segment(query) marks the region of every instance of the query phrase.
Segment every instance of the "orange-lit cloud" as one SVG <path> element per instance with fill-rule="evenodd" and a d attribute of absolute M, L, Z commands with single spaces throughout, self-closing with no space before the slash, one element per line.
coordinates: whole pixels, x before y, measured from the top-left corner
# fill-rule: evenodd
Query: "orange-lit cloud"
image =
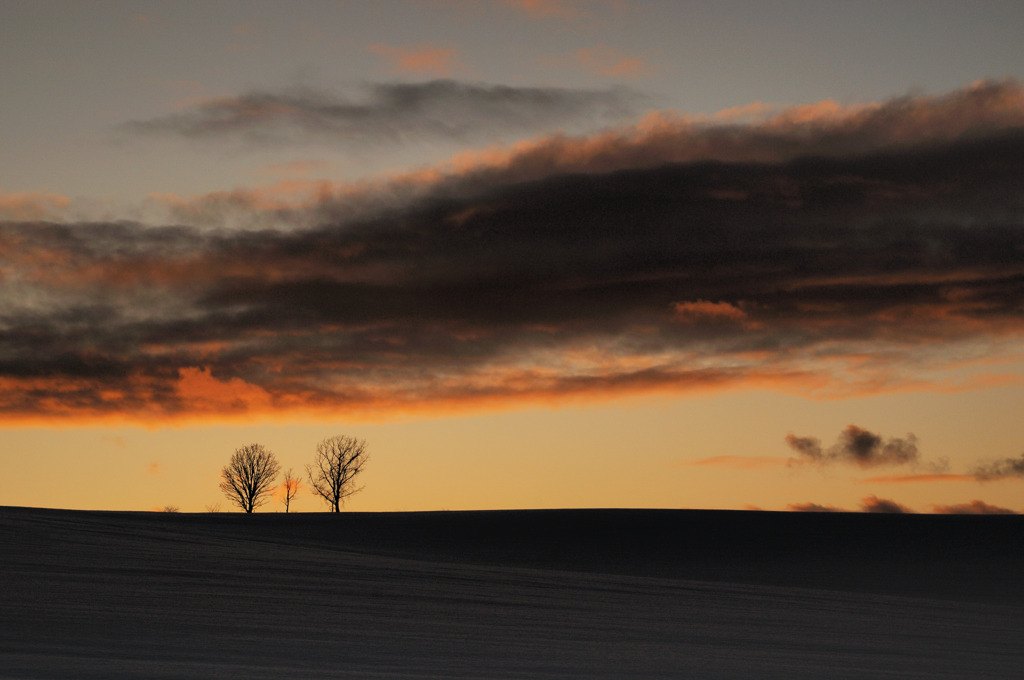
<path fill-rule="evenodd" d="M 173 220 L 198 226 L 235 227 L 267 227 L 285 220 L 294 225 L 302 224 L 306 213 L 327 202 L 348 199 L 354 203 L 366 196 L 365 190 L 360 192 L 358 187 L 341 186 L 326 180 L 297 178 L 285 179 L 252 188 L 213 192 L 195 197 L 184 197 L 168 193 L 153 193 L 147 199 L 150 204 L 166 211 Z"/>
<path fill-rule="evenodd" d="M 51 219 L 61 216 L 71 203 L 70 198 L 52 193 L 0 193 L 0 220 L 21 220 L 28 221 L 32 220 Z"/>
<path fill-rule="evenodd" d="M 933 512 L 941 514 L 1017 514 L 1013 510 L 989 504 L 980 500 L 973 500 L 968 503 L 951 505 L 937 505 L 933 506 Z"/>
<path fill-rule="evenodd" d="M 744 311 L 735 305 L 727 302 L 711 302 L 703 300 L 689 302 L 677 302 L 673 304 L 674 313 L 677 320 L 683 323 L 698 323 L 704 321 L 730 321 L 742 324 L 748 322 L 748 316 Z"/>
<path fill-rule="evenodd" d="M 389 61 L 392 72 L 420 75 L 449 76 L 458 65 L 457 51 L 453 48 L 436 47 L 428 45 L 408 46 L 393 46 L 382 44 L 371 44 L 367 49 L 371 52 L 381 55 Z"/>
<path fill-rule="evenodd" d="M 627 78 L 632 79 L 649 77 L 655 72 L 653 66 L 640 57 L 627 54 L 617 49 L 605 47 L 579 49 L 573 56 L 574 61 L 585 70 L 602 75 L 619 78 Z"/>
<path fill-rule="evenodd" d="M 305 178 L 312 174 L 328 172 L 332 170 L 334 164 L 324 161 L 305 159 L 299 159 L 290 162 L 275 164 L 262 169 L 261 174 L 276 176 L 286 178 Z"/>
<path fill-rule="evenodd" d="M 477 173 L 490 178 L 523 181 L 560 172 L 596 173 L 673 163 L 716 161 L 739 163 L 781 163 L 804 157 L 836 158 L 900 148 L 908 144 L 931 145 L 956 140 L 977 130 L 991 131 L 1024 126 L 1024 90 L 1017 82 L 980 82 L 969 88 L 939 97 L 900 98 L 889 102 L 844 106 L 828 101 L 784 110 L 761 121 L 742 127 L 669 111 L 655 111 L 633 126 L 580 138 L 557 135 L 507 147 L 464 153 L 455 164 L 460 173 Z M 797 186 L 777 182 L 772 189 L 792 205 L 798 200 Z M 893 194 L 884 180 L 866 188 L 882 197 Z M 903 185 L 900 191 L 905 192 L 912 187 Z"/>
<path fill-rule="evenodd" d="M 578 20 L 589 16 L 589 12 L 585 11 L 586 0 L 502 0 L 503 3 L 520 9 L 529 15 L 536 18 L 554 18 L 566 20 Z"/>
<path fill-rule="evenodd" d="M 752 103 L 730 107 L 720 110 L 711 116 L 711 119 L 717 122 L 728 123 L 733 123 L 746 120 L 756 120 L 764 118 L 775 110 L 772 106 L 758 101 Z"/>
<path fill-rule="evenodd" d="M 155 461 L 150 463 L 146 466 L 146 473 L 152 476 L 156 476 L 162 473 L 164 466 L 162 463 L 156 462 Z"/>
<path fill-rule="evenodd" d="M 557 135 L 505 149 L 486 150 L 398 177 L 352 186 L 298 179 L 192 199 L 164 196 L 153 199 L 174 215 L 171 227 L 124 222 L 0 222 L 0 416 L 6 421 L 123 418 L 148 420 L 436 412 L 758 386 L 812 396 L 844 396 L 912 389 L 955 389 L 1021 379 L 1011 366 L 1024 336 L 1024 264 L 1007 253 L 1024 252 L 1024 232 L 1017 217 L 1024 185 L 1024 95 L 1016 83 L 987 83 L 941 97 L 908 98 L 852 110 L 827 106 L 744 125 L 697 122 L 669 114 L 583 139 Z M 242 99 L 163 124 L 199 137 L 210 129 L 246 129 L 246 120 L 321 120 L 340 125 L 333 103 L 305 97 Z M 861 464 L 920 464 L 912 436 L 887 439 L 860 428 L 843 433 L 836 459 Z M 582 101 L 577 93 L 474 88 L 441 81 L 383 94 L 471 102 L 555 99 L 555 108 Z M 794 435 L 801 456 L 833 459 L 830 451 Z M 1015 474 L 1013 459 L 983 472 L 993 478 Z"/>
<path fill-rule="evenodd" d="M 234 411 L 251 412 L 267 412 L 271 403 L 271 396 L 266 389 L 248 383 L 237 377 L 220 380 L 213 376 L 208 369 L 185 368 L 180 370 L 175 386 L 177 399 L 181 402 L 183 408 L 190 412 L 212 413 L 221 413 Z"/>

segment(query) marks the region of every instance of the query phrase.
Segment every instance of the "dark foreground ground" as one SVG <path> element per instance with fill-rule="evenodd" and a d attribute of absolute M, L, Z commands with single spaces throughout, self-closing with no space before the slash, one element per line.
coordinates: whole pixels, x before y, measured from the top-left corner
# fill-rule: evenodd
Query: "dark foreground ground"
<path fill-rule="evenodd" d="M 110 513 L 0 507 L 0 678 L 30 678 L 1021 678 L 1024 667 L 1024 517 L 613 510 L 281 515 Z"/>

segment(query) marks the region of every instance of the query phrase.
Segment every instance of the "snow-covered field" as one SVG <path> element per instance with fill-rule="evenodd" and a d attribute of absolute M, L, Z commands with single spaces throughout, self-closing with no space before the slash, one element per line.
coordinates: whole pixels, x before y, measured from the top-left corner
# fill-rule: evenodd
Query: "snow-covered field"
<path fill-rule="evenodd" d="M 1020 678 L 1024 672 L 1024 524 L 1021 517 L 924 517 L 663 511 L 565 511 L 308 515 L 112 513 L 0 508 L 0 678 L 505 678 Z"/>

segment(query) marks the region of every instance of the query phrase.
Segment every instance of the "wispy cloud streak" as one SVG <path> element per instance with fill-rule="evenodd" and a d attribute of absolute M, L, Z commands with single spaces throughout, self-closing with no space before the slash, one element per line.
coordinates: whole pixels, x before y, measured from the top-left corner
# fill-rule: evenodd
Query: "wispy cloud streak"
<path fill-rule="evenodd" d="M 945 473 L 913 473 L 915 474 L 895 475 L 888 475 L 876 476 L 863 479 L 860 483 L 918 483 L 941 482 L 954 482 L 977 481 L 976 477 L 972 475 Z"/>
<path fill-rule="evenodd" d="M 940 98 L 905 99 L 843 114 L 782 116 L 749 126 L 694 127 L 691 122 L 661 123 L 580 139 L 558 137 L 465 158 L 378 189 L 354 211 L 345 192 L 322 188 L 303 207 L 273 208 L 276 220 L 237 230 L 102 223 L 7 222 L 0 224 L 0 411 L 7 419 L 122 416 L 158 418 L 229 414 L 382 411 L 453 408 L 756 385 L 815 394 L 846 394 L 926 385 L 1018 345 L 1024 328 L 1024 254 L 1024 98 L 1016 84 L 988 84 Z M 888 450 L 884 442 L 864 460 L 911 460 L 913 441 Z M 254 215 L 264 212 L 248 193 L 231 198 Z"/>
<path fill-rule="evenodd" d="M 211 99 L 183 111 L 151 119 L 126 122 L 120 128 L 127 133 L 170 135 L 193 139 L 238 139 L 252 143 L 299 143 L 328 141 L 359 146 L 370 146 L 422 139 L 450 139 L 467 142 L 504 133 L 533 134 L 568 124 L 606 125 L 637 113 L 638 95 L 623 89 L 591 90 L 475 84 L 451 80 L 435 80 L 423 83 L 379 83 L 366 86 L 366 97 L 356 101 L 331 93 L 308 89 L 283 92 L 257 92 Z M 454 55 L 420 51 L 399 53 L 396 58 L 405 70 L 444 72 Z M 376 50 L 394 56 L 394 49 L 376 45 Z"/>

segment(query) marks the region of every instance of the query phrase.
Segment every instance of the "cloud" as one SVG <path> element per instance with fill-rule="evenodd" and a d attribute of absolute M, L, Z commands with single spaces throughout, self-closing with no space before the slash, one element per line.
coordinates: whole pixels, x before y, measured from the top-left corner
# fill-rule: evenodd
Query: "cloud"
<path fill-rule="evenodd" d="M 713 302 L 702 300 L 687 302 L 675 302 L 673 306 L 676 319 L 681 323 L 699 323 L 717 320 L 742 324 L 748 322 L 748 316 L 744 311 L 735 305 L 727 302 Z"/>
<path fill-rule="evenodd" d="M 57 194 L 36 192 L 18 193 L 0 193 L 0 220 L 35 220 L 59 218 L 69 206 L 71 202 L 69 198 Z"/>
<path fill-rule="evenodd" d="M 573 61 L 584 69 L 593 73 L 611 77 L 635 79 L 653 76 L 654 67 L 641 57 L 627 54 L 617 49 L 606 47 L 583 48 L 573 53 Z"/>
<path fill-rule="evenodd" d="M 154 476 L 158 476 L 163 472 L 164 466 L 162 463 L 156 462 L 150 462 L 146 467 L 146 471 L 148 475 Z"/>
<path fill-rule="evenodd" d="M 554 137 L 453 159 L 451 163 L 353 187 L 298 181 L 190 200 L 164 197 L 178 226 L 151 226 L 130 222 L 0 222 L 0 412 L 7 421 L 129 417 L 141 419 L 378 414 L 479 408 L 755 386 L 820 397 L 969 385 L 980 365 L 988 372 L 1018 351 L 1024 328 L 1024 253 L 1024 97 L 1015 83 L 982 84 L 944 97 L 903 99 L 825 116 L 784 116 L 749 125 L 699 124 L 670 116 L 586 138 Z M 805 461 L 815 458 L 871 465 L 917 462 L 916 442 L 848 428 L 834 450 L 798 436 L 791 443 Z M 180 133 L 203 136 L 203 116 L 173 122 Z M 238 230 L 215 224 L 227 205 Z M 225 129 L 244 130 L 244 123 L 225 113 Z"/>
<path fill-rule="evenodd" d="M 933 512 L 941 514 L 1016 514 L 1013 510 L 989 504 L 979 500 L 973 500 L 968 503 L 952 505 L 937 505 L 933 506 Z"/>
<path fill-rule="evenodd" d="M 396 73 L 406 73 L 420 75 L 449 76 L 458 64 L 457 54 L 455 48 L 446 48 L 422 45 L 412 47 L 392 46 L 381 44 L 371 44 L 367 49 L 388 59 L 392 65 L 391 70 Z"/>
<path fill-rule="evenodd" d="M 832 506 L 826 505 L 822 505 L 815 503 L 810 502 L 806 503 L 801 503 L 791 504 L 787 506 L 787 511 L 796 512 L 847 512 L 846 510 Z"/>
<path fill-rule="evenodd" d="M 859 480 L 863 483 L 907 483 L 930 482 L 945 482 L 950 481 L 954 482 L 971 481 L 976 481 L 976 478 L 972 475 L 941 473 L 917 473 L 913 474 L 876 476 Z"/>
<path fill-rule="evenodd" d="M 919 458 L 916 437 L 909 433 L 906 438 L 891 438 L 885 441 L 882 436 L 852 424 L 843 430 L 835 444 L 827 450 L 822 448 L 819 439 L 808 437 L 797 437 L 792 434 L 787 435 L 786 441 L 789 446 L 807 461 L 818 463 L 850 463 L 865 467 L 910 464 L 917 463 Z"/>
<path fill-rule="evenodd" d="M 1024 454 L 1017 458 L 1005 458 L 980 464 L 974 468 L 973 473 L 976 479 L 986 481 L 1018 477 L 1024 478 Z"/>
<path fill-rule="evenodd" d="M 359 101 L 321 91 L 255 92 L 206 100 L 182 111 L 153 119 L 130 121 L 120 127 L 128 133 L 173 135 L 193 139 L 234 138 L 254 143 L 298 143 L 331 141 L 358 146 L 403 142 L 412 139 L 450 139 L 464 141 L 493 138 L 497 133 L 534 133 L 568 124 L 609 124 L 636 113 L 643 99 L 625 89 L 588 90 L 475 84 L 449 80 L 436 80 L 422 83 L 369 84 L 365 96 Z M 414 53 L 402 61 L 410 68 L 419 63 L 424 70 L 432 63 L 425 54 Z"/>
<path fill-rule="evenodd" d="M 589 17 L 590 13 L 583 8 L 586 4 L 595 4 L 586 0 L 501 0 L 504 4 L 515 7 L 523 11 L 531 17 L 544 19 L 551 18 L 574 21 Z"/>
<path fill-rule="evenodd" d="M 477 181 L 528 181 L 560 173 L 604 173 L 619 170 L 657 167 L 665 164 L 707 162 L 773 164 L 805 159 L 806 163 L 869 157 L 889 151 L 895 160 L 915 146 L 927 148 L 1014 131 L 1024 125 L 1024 89 L 1015 81 L 983 81 L 963 90 L 936 97 L 904 97 L 878 103 L 842 106 L 830 101 L 790 108 L 745 126 L 668 111 L 652 111 L 634 126 L 582 138 L 556 135 L 512 146 L 464 154 L 459 160 L 459 171 L 475 172 Z M 718 186 L 721 197 L 750 198 L 737 187 Z M 884 192 L 884 185 L 860 188 Z"/>
<path fill-rule="evenodd" d="M 315 173 L 329 173 L 334 168 L 334 164 L 327 161 L 314 160 L 310 159 L 298 159 L 289 162 L 274 164 L 261 169 L 261 174 L 292 178 L 298 177 L 303 178 Z"/>
<path fill-rule="evenodd" d="M 890 499 L 881 499 L 873 495 L 861 500 L 860 507 L 863 512 L 872 513 L 898 514 L 913 513 L 912 510 Z"/>

